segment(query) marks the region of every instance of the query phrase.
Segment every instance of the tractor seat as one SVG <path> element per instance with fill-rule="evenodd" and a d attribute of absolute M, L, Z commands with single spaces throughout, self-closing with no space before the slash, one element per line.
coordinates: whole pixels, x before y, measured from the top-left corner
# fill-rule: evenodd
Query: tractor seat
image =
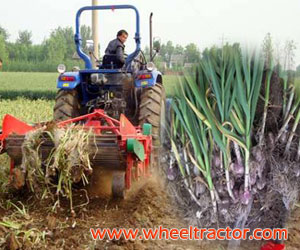
<path fill-rule="evenodd" d="M 101 64 L 100 68 L 105 69 L 118 69 L 122 68 L 124 64 L 120 62 L 117 60 L 117 56 L 115 55 L 105 55 L 103 56 L 102 65 Z"/>

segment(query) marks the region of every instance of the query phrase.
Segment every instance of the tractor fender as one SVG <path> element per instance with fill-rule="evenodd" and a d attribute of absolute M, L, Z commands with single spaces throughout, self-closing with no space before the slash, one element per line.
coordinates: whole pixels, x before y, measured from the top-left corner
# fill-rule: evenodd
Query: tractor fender
<path fill-rule="evenodd" d="M 155 84 L 158 83 L 159 83 L 163 84 L 162 73 L 160 71 L 156 70 L 153 72 L 156 72 L 152 75 L 154 76 L 154 80 Z"/>
<path fill-rule="evenodd" d="M 144 88 L 153 87 L 154 85 L 158 83 L 163 84 L 162 74 L 160 71 L 156 70 L 151 71 L 145 70 L 138 72 L 137 77 L 135 80 L 135 87 L 140 88 Z M 144 75 L 142 74 L 151 75 L 151 78 L 143 79 L 139 79 L 139 75 Z"/>
<path fill-rule="evenodd" d="M 74 89 L 79 85 L 81 81 L 80 82 L 80 77 L 79 72 L 67 72 L 60 74 L 60 75 L 57 80 L 57 88 L 61 89 L 70 90 Z"/>

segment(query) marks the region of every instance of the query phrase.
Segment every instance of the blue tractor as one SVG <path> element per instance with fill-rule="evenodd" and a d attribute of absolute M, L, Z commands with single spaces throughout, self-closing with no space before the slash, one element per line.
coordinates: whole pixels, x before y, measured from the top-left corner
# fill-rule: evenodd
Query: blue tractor
<path fill-rule="evenodd" d="M 165 107 L 165 93 L 162 75 L 155 67 L 151 58 L 148 64 L 141 48 L 140 25 L 140 19 L 138 10 L 133 5 L 118 5 L 114 6 L 89 6 L 79 9 L 76 16 L 76 26 L 75 41 L 77 52 L 80 57 L 85 63 L 85 69 L 78 70 L 74 72 L 65 72 L 61 70 L 60 75 L 57 81 L 58 92 L 56 98 L 56 103 L 54 109 L 54 120 L 61 121 L 73 118 L 90 113 L 97 109 L 101 109 L 112 118 L 119 119 L 121 114 L 125 114 L 132 124 L 141 126 L 145 123 L 152 124 L 152 138 L 155 156 L 158 152 L 164 137 Z M 136 15 L 136 31 L 134 39 L 136 44 L 135 50 L 127 56 L 125 64 L 122 68 L 119 67 L 115 55 L 105 55 L 95 70 L 93 69 L 91 59 L 92 55 L 87 55 L 82 48 L 82 39 L 80 33 L 80 16 L 84 11 L 101 10 L 110 10 L 114 9 L 130 9 L 134 11 Z M 150 19 L 150 51 L 152 51 L 152 13 Z"/>

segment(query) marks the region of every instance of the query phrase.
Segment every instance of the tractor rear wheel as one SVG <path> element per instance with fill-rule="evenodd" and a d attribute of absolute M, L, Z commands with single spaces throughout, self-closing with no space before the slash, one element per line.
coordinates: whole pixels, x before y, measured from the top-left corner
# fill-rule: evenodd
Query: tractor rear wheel
<path fill-rule="evenodd" d="M 74 118 L 80 115 L 80 106 L 79 101 L 78 94 L 77 90 L 66 90 L 60 89 L 57 94 L 56 97 L 55 101 L 56 101 L 54 108 L 54 120 L 57 121 L 62 121 Z"/>
<path fill-rule="evenodd" d="M 152 87 L 144 89 L 142 93 L 140 98 L 139 113 L 139 125 L 141 126 L 145 123 L 150 123 L 152 126 L 152 138 L 153 150 L 152 152 L 153 156 L 153 160 L 159 164 L 160 152 L 162 152 L 162 148 L 165 141 L 166 132 L 165 125 L 165 108 L 166 102 L 164 86 L 160 83 L 156 83 L 156 85 Z"/>

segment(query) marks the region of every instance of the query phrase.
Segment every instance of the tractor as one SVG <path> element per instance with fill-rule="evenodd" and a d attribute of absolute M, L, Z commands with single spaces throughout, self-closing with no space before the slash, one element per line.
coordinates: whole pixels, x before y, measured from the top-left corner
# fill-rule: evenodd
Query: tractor
<path fill-rule="evenodd" d="M 58 91 L 56 96 L 54 110 L 54 121 L 59 128 L 75 123 L 94 131 L 97 149 L 91 160 L 93 170 L 105 169 L 113 172 L 112 185 L 112 194 L 116 197 L 124 197 L 126 190 L 130 188 L 132 181 L 149 175 L 154 164 L 158 164 L 160 151 L 164 140 L 165 106 L 165 93 L 162 75 L 155 67 L 152 61 L 153 55 L 148 63 L 141 49 L 140 24 L 139 11 L 133 5 L 116 5 L 114 6 L 86 6 L 78 10 L 76 17 L 76 30 L 74 39 L 77 53 L 85 64 L 85 69 L 76 69 L 66 73 L 64 65 L 59 65 L 58 70 L 60 74 L 57 80 Z M 136 46 L 134 51 L 128 55 L 124 66 L 120 68 L 114 55 L 104 55 L 102 62 L 98 61 L 97 68 L 92 67 L 92 53 L 87 54 L 83 51 L 80 30 L 80 17 L 83 12 L 97 10 L 116 10 L 119 9 L 129 9 L 134 11 L 136 16 L 136 29 L 134 38 Z M 21 148 L 25 137 L 28 132 L 36 129 L 39 125 L 29 125 L 7 114 L 4 118 L 2 130 L 0 136 L 0 154 L 5 152 L 10 156 L 12 177 L 22 160 L 22 152 Z M 50 142 L 44 141 L 40 149 L 42 157 L 46 157 L 54 146 Z M 152 53 L 152 29 L 150 29 L 150 47 Z M 153 18 L 151 13 L 150 22 Z"/>

